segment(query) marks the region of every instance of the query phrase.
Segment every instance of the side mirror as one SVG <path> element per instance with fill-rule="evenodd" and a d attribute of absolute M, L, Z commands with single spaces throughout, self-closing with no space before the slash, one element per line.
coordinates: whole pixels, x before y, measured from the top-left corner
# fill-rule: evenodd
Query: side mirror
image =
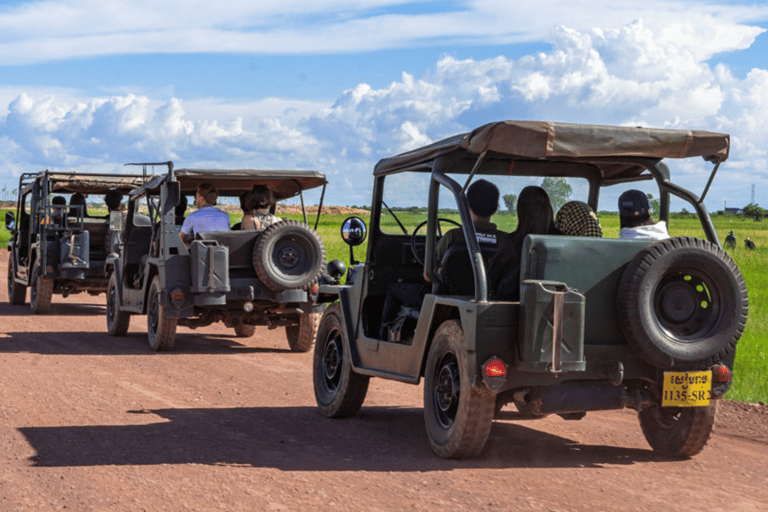
<path fill-rule="evenodd" d="M 360 245 L 365 241 L 367 234 L 367 228 L 364 221 L 358 217 L 349 217 L 343 221 L 341 228 L 341 236 L 345 243 L 352 247 Z"/>
<path fill-rule="evenodd" d="M 10 231 L 14 229 L 15 225 L 15 217 L 13 213 L 14 212 L 6 212 L 5 217 L 5 225 L 6 229 Z"/>

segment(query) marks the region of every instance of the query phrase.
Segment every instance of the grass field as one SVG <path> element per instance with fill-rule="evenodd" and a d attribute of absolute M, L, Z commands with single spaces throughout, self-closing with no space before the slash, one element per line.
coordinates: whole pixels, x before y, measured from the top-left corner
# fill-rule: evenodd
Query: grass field
<path fill-rule="evenodd" d="M 749 294 L 749 317 L 746 328 L 738 345 L 732 388 L 727 396 L 733 400 L 752 402 L 768 402 L 768 317 L 768 296 L 766 292 L 768 281 L 765 270 L 768 259 L 768 222 L 757 222 L 732 216 L 712 216 L 721 241 L 733 229 L 739 241 L 736 249 L 728 251 L 743 274 Z M 349 248 L 341 241 L 340 228 L 344 215 L 323 215 L 320 220 L 318 231 L 326 246 L 328 260 L 337 258 L 349 264 Z M 690 236 L 703 237 L 703 231 L 695 217 L 671 218 L 670 234 L 674 236 Z M 619 226 L 618 214 L 601 213 L 600 218 L 605 237 L 614 238 L 618 236 Z M 510 231 L 515 227 L 516 217 L 501 213 L 494 218 L 501 230 Z M 398 214 L 407 227 L 414 227 L 424 216 L 415 217 L 410 214 Z M 0 228 L 0 247 L 6 247 L 9 235 L 3 224 Z M 758 245 L 755 251 L 745 250 L 743 241 L 746 236 L 750 238 Z M 365 259 L 365 244 L 355 249 L 355 257 L 359 260 Z M 287 217 L 302 220 L 301 215 L 288 215 Z M 231 215 L 233 224 L 239 220 L 238 215 Z M 443 215 L 457 220 L 458 215 Z M 0 210 L 4 218 L 6 210 Z M 314 225 L 314 216 L 309 221 Z"/>

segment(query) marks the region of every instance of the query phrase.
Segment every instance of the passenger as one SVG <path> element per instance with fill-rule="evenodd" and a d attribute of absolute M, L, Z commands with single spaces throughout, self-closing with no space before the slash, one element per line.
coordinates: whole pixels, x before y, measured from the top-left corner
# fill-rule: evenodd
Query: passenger
<path fill-rule="evenodd" d="M 86 206 L 85 196 L 80 193 L 74 193 L 70 198 L 69 204 L 70 208 L 68 215 L 71 217 L 77 217 L 81 209 L 83 218 L 88 217 Z"/>
<path fill-rule="evenodd" d="M 244 205 L 246 212 L 243 217 L 240 229 L 261 231 L 275 223 L 283 220 L 273 214 L 273 208 L 276 202 L 273 191 L 264 185 L 255 185 L 245 198 Z"/>
<path fill-rule="evenodd" d="M 488 272 L 489 290 L 492 297 L 504 300 L 519 300 L 520 261 L 524 237 L 530 234 L 560 234 L 553 222 L 553 212 L 549 197 L 543 188 L 536 186 L 528 186 L 521 191 L 517 206 L 518 226 L 515 231 L 502 237 L 498 252 L 491 260 Z"/>
<path fill-rule="evenodd" d="M 603 234 L 601 226 L 596 214 L 588 204 L 580 201 L 571 201 L 564 204 L 557 213 L 555 220 L 555 227 L 564 235 L 570 236 L 593 237 L 601 238 Z"/>
<path fill-rule="evenodd" d="M 199 209 L 186 217 L 182 225 L 180 232 L 180 237 L 184 243 L 189 244 L 193 241 L 196 233 L 204 232 L 229 230 L 229 215 L 215 206 L 218 198 L 218 192 L 212 184 L 205 182 L 199 184 L 195 196 L 195 206 Z"/>
<path fill-rule="evenodd" d="M 245 192 L 239 196 L 239 201 L 241 210 L 244 218 L 249 212 L 246 203 L 252 191 L 250 190 Z M 241 221 L 231 226 L 231 230 L 242 230 L 242 218 Z"/>
<path fill-rule="evenodd" d="M 618 204 L 620 216 L 620 238 L 637 239 L 652 239 L 659 240 L 669 238 L 666 225 L 664 221 L 656 223 L 650 215 L 650 207 L 647 196 L 641 191 L 633 189 L 623 192 L 619 198 Z"/>
<path fill-rule="evenodd" d="M 495 224 L 489 221 L 498 208 L 499 191 L 495 184 L 483 179 L 474 182 L 467 190 L 466 196 L 471 218 L 475 227 L 478 243 L 485 245 L 497 245 L 500 238 L 507 234 L 497 229 Z M 415 307 L 420 306 L 424 296 L 431 288 L 428 284 L 429 278 L 425 275 L 425 282 L 416 283 L 412 282 L 398 282 L 388 285 L 382 312 L 382 317 L 379 335 L 381 339 L 388 339 L 390 327 L 396 320 L 402 306 Z M 450 247 L 456 244 L 465 244 L 462 228 L 455 228 L 446 232 L 435 247 L 435 261 L 440 262 Z"/>
<path fill-rule="evenodd" d="M 182 226 L 185 218 L 185 214 L 188 206 L 188 201 L 186 195 L 182 194 L 179 199 L 179 203 L 175 207 L 175 225 L 179 227 Z"/>
<path fill-rule="evenodd" d="M 115 189 L 109 189 L 105 195 L 104 200 L 108 210 L 107 218 L 109 218 L 112 212 L 121 212 L 124 208 L 122 204 L 123 194 L 119 191 Z"/>

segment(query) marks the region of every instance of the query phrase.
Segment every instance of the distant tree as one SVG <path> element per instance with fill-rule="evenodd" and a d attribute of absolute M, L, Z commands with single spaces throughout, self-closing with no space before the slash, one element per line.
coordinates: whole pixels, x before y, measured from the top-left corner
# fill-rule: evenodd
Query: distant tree
<path fill-rule="evenodd" d="M 543 179 L 541 186 L 547 193 L 550 199 L 554 211 L 557 212 L 569 199 L 572 192 L 572 187 L 567 182 L 565 178 L 557 178 L 547 177 Z"/>
<path fill-rule="evenodd" d="M 654 199 L 652 194 L 647 194 L 647 198 L 648 198 L 651 209 L 651 215 L 658 220 L 658 216 L 660 211 L 660 202 L 658 199 Z M 687 211 L 684 212 L 687 213 Z"/>
<path fill-rule="evenodd" d="M 516 216 L 516 208 L 517 196 L 513 194 L 506 194 L 502 196 L 502 198 L 504 203 L 509 212 Z"/>
<path fill-rule="evenodd" d="M 760 207 L 755 203 L 750 203 L 742 209 L 742 214 L 746 217 L 751 218 L 756 221 L 762 221 L 762 218 L 768 215 L 768 211 Z"/>

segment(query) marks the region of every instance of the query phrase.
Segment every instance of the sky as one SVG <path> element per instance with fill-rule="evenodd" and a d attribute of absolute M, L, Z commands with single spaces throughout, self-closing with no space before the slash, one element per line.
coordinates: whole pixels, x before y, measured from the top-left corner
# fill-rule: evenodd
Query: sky
<path fill-rule="evenodd" d="M 518 119 L 707 130 L 731 134 L 731 155 L 721 167 L 704 203 L 710 211 L 756 203 L 768 208 L 768 5 L 753 1 L 647 0 L 640 2 L 544 0 L 528 3 L 486 0 L 405 2 L 396 0 L 245 1 L 0 0 L 0 196 L 9 199 L 21 173 L 39 171 L 126 172 L 125 162 L 174 160 L 176 167 L 311 169 L 326 173 L 329 183 L 324 204 L 370 205 L 373 167 L 378 160 L 499 120 Z M 708 163 L 690 160 L 669 160 L 674 181 L 700 195 L 712 168 Z M 614 209 L 612 201 L 600 209 Z M 673 202 L 674 210 L 686 204 Z"/>

